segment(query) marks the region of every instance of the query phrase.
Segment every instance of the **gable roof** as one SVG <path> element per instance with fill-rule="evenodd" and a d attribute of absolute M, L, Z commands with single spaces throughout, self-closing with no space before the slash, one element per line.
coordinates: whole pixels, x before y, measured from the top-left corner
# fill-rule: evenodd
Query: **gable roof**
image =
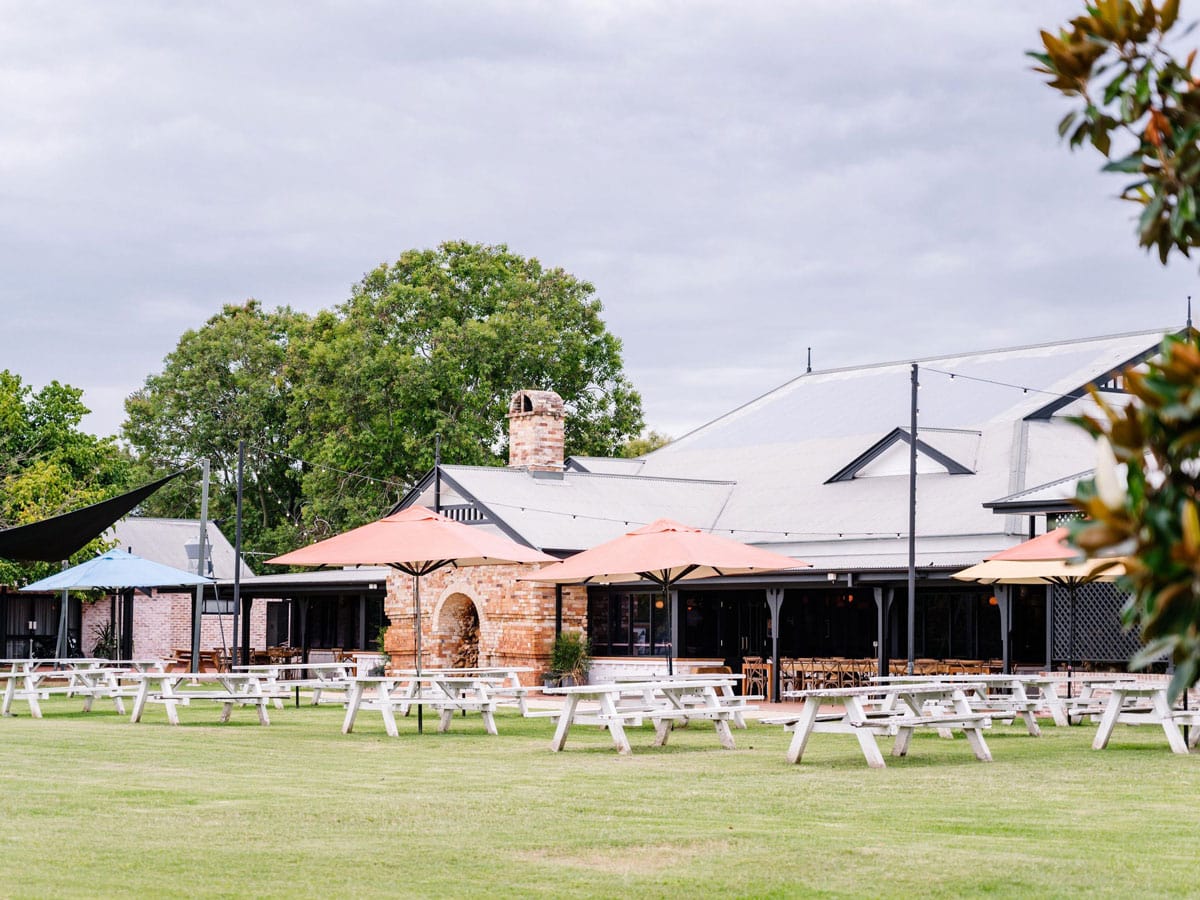
<path fill-rule="evenodd" d="M 441 512 L 463 521 L 475 521 L 542 550 L 579 551 L 620 535 L 633 526 L 646 524 L 664 516 L 706 529 L 714 523 L 735 485 L 727 481 L 615 475 L 573 471 L 558 473 L 529 471 L 522 468 L 442 466 Z M 433 505 L 432 473 L 402 502 L 401 506 Z"/>
<path fill-rule="evenodd" d="M 898 427 L 877 442 L 828 479 L 826 483 L 851 480 L 856 477 L 868 477 L 872 475 L 895 474 L 893 465 L 880 465 L 881 461 L 891 463 L 890 457 L 902 455 L 893 452 L 903 445 L 903 470 L 907 471 L 910 465 L 910 451 L 913 441 L 909 431 Z M 941 471 L 951 474 L 972 474 L 971 468 L 931 445 L 929 430 L 919 430 L 916 444 L 918 473 Z M 941 429 L 944 434 L 952 434 L 958 437 L 978 437 L 979 432 L 957 432 Z"/>
<path fill-rule="evenodd" d="M 1094 477 L 1094 469 L 1089 469 L 994 500 L 983 503 L 984 507 L 992 510 L 996 513 L 1019 513 L 1023 514 L 1050 513 L 1077 513 L 1078 509 L 1071 502 L 1076 495 L 1079 482 Z"/>
<path fill-rule="evenodd" d="M 579 458 L 562 473 L 536 473 L 519 469 L 443 466 L 442 511 L 552 552 L 584 549 L 663 516 L 810 561 L 818 571 L 893 571 L 906 567 L 909 500 L 907 456 L 912 362 L 904 361 L 807 373 L 635 461 Z M 1018 515 L 997 516 L 983 504 L 1068 477 L 1092 464 L 1095 444 L 1067 417 L 1096 410 L 1094 402 L 1078 393 L 1090 382 L 1114 389 L 1113 370 L 1157 351 L 1164 329 L 918 360 L 920 385 L 918 434 L 917 564 L 926 570 L 961 568 L 1023 539 L 1026 523 Z M 433 505 L 431 474 L 401 503 Z M 840 481 L 829 476 L 845 471 L 852 477 Z"/>
<path fill-rule="evenodd" d="M 195 572 L 197 568 L 196 550 L 199 540 L 200 520 L 147 517 L 128 517 L 117 522 L 105 537 L 117 541 L 119 547 L 146 559 L 186 571 Z M 219 579 L 233 578 L 235 555 L 234 548 L 215 523 L 209 520 L 206 540 L 211 569 L 207 574 Z M 242 574 L 248 576 L 253 574 L 243 559 Z"/>

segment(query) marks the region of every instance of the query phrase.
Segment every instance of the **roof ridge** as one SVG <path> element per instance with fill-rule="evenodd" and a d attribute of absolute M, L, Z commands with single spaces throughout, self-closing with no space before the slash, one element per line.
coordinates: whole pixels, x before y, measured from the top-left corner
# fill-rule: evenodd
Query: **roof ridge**
<path fill-rule="evenodd" d="M 1173 328 L 1155 328 L 1142 331 L 1136 331 L 1057 341 L 1052 341 L 1007 347 L 963 351 L 927 357 L 917 357 L 823 369 L 815 369 L 795 376 L 690 430 L 663 447 L 652 451 L 647 456 L 679 445 L 692 436 L 805 379 L 820 375 L 836 374 L 949 360 L 971 356 L 992 355 L 1055 347 L 1072 346 L 1089 343 L 1152 335 L 1156 334 L 1164 337 L 1173 332 Z"/>
<path fill-rule="evenodd" d="M 584 472 L 571 470 L 562 472 L 564 479 L 569 478 L 625 479 L 644 483 L 649 481 L 697 484 L 730 485 L 738 484 L 735 479 L 709 479 L 654 475 L 634 475 L 619 473 L 597 472 Z M 465 470 L 509 473 L 513 475 L 530 475 L 529 470 L 505 466 L 451 465 L 442 465 L 443 471 Z"/>

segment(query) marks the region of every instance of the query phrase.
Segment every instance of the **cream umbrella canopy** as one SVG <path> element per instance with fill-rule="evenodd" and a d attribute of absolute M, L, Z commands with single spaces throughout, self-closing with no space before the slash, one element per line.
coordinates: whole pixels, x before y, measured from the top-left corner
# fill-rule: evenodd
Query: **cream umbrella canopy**
<path fill-rule="evenodd" d="M 661 519 L 605 543 L 579 553 L 561 562 L 524 577 L 519 580 L 561 584 L 582 583 L 619 583 L 647 580 L 661 587 L 665 608 L 671 587 L 682 580 L 810 567 L 808 563 L 722 537 L 666 519 Z M 668 614 L 668 672 L 673 674 L 673 638 Z"/>
<path fill-rule="evenodd" d="M 332 565 L 385 565 L 412 576 L 415 629 L 415 660 L 418 680 L 422 672 L 420 584 L 422 577 L 444 567 L 464 567 L 557 561 L 554 557 L 473 526 L 464 525 L 426 508 L 414 506 L 355 529 L 268 560 L 271 564 L 309 566 Z M 418 705 L 418 727 L 422 728 L 421 707 Z"/>
<path fill-rule="evenodd" d="M 1073 669 L 1076 592 L 1081 585 L 1097 582 L 1112 582 L 1125 573 L 1121 558 L 1099 559 L 1081 559 L 1081 551 L 1067 543 L 1069 529 L 1061 527 L 988 557 L 985 561 L 953 574 L 952 578 L 962 581 L 972 581 L 983 584 L 1003 584 L 1052 585 L 1067 588 L 1070 608 L 1068 651 L 1068 671 Z"/>

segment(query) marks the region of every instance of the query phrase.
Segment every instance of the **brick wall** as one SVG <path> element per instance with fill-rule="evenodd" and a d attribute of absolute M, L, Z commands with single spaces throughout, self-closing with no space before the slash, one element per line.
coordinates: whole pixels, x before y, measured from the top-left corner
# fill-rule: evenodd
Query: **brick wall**
<path fill-rule="evenodd" d="M 544 471 L 562 471 L 564 463 L 564 406 L 561 397 L 552 391 L 520 391 L 513 396 L 508 414 L 509 426 L 509 466 Z"/>
<path fill-rule="evenodd" d="M 538 570 L 539 564 L 440 570 L 422 579 L 421 586 L 423 664 L 430 667 L 450 666 L 454 642 L 450 639 L 456 623 L 453 611 L 466 598 L 475 605 L 479 618 L 479 665 L 527 666 L 536 670 L 522 679 L 529 684 L 537 684 L 548 665 L 555 629 L 555 586 L 516 581 L 518 577 Z M 385 610 L 390 623 L 386 645 L 395 667 L 409 667 L 415 664 L 415 635 L 411 577 L 395 572 L 389 574 Z M 571 631 L 586 631 L 586 586 L 568 586 L 563 589 L 563 629 Z"/>
<path fill-rule="evenodd" d="M 191 611 L 194 594 L 186 593 L 155 593 L 151 598 L 137 592 L 133 605 L 133 652 L 136 657 L 167 657 L 173 648 L 191 648 Z M 203 615 L 201 625 L 201 649 L 231 648 L 233 638 L 233 619 L 231 615 Z M 81 651 L 89 656 L 96 641 L 95 630 L 110 619 L 111 602 L 106 598 L 93 603 L 84 602 L 82 612 L 82 632 Z M 251 647 L 263 648 L 265 644 L 266 622 L 266 603 L 257 600 L 250 609 Z"/>

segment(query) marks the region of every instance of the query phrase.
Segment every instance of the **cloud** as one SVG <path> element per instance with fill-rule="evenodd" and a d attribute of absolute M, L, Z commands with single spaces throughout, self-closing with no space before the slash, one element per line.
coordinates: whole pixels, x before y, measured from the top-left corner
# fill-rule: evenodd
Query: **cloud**
<path fill-rule="evenodd" d="M 338 303 L 363 273 L 407 248 L 458 238 L 503 243 L 595 283 L 654 427 L 679 434 L 801 371 L 809 345 L 821 367 L 1137 329 L 1181 321 L 1191 266 L 1160 267 L 1136 248 L 1128 214 L 1092 155 L 1067 153 L 1053 131 L 1065 105 L 1032 74 L 1022 52 L 1079 8 L 1073 0 L 976 4 L 797 2 L 790 3 L 680 3 L 146 4 L 102 8 L 81 2 L 11 6 L 0 39 L 0 270 L 0 300 L 9 316 L 0 339 L 0 362 L 37 385 L 55 378 L 84 387 L 96 431 L 114 432 L 122 419 L 121 396 L 137 388 L 186 330 L 247 296 L 312 311 Z"/>

